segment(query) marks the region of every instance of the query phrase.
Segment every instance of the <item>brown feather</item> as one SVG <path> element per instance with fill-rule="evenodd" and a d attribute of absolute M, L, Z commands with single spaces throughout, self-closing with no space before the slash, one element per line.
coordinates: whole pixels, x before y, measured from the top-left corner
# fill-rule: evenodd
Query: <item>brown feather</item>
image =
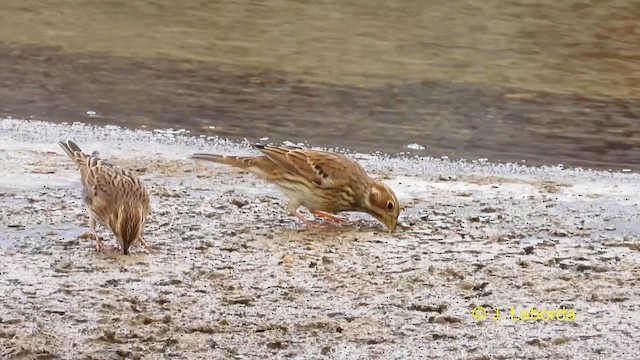
<path fill-rule="evenodd" d="M 122 246 L 123 253 L 128 254 L 129 248 L 141 235 L 146 217 L 150 210 L 150 200 L 148 192 L 142 182 L 129 171 L 99 157 L 98 152 L 94 152 L 90 155 L 86 154 L 72 141 L 58 143 L 68 156 L 72 159 L 79 169 L 81 174 L 81 182 L 83 186 L 83 199 L 90 216 L 90 224 L 99 245 L 100 242 L 95 231 L 95 222 L 109 228 L 114 234 Z"/>
<path fill-rule="evenodd" d="M 289 146 L 275 146 L 253 145 L 273 161 L 293 174 L 299 175 L 320 186 L 328 188 L 342 186 L 350 182 L 353 177 L 363 178 L 363 176 L 367 177 L 364 169 L 355 161 L 341 155 L 329 152 L 306 149 Z"/>
<path fill-rule="evenodd" d="M 314 212 L 327 212 L 360 211 L 370 213 L 393 230 L 395 226 L 399 211 L 396 197 L 392 190 L 383 184 L 369 177 L 364 168 L 355 161 L 340 154 L 288 146 L 276 146 L 256 144 L 253 147 L 262 152 L 263 156 L 247 157 L 240 157 L 197 153 L 191 158 L 206 160 L 233 166 L 247 170 L 278 186 L 289 197 L 288 212 L 306 222 L 297 211 L 298 206 L 303 206 Z M 372 196 L 371 191 L 377 191 L 376 195 Z"/>

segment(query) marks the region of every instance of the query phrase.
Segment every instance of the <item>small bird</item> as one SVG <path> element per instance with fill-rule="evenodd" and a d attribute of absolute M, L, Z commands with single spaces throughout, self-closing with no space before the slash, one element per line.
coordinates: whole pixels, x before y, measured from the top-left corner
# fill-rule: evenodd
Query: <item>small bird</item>
<path fill-rule="evenodd" d="M 121 246 L 124 255 L 129 254 L 129 249 L 136 241 L 145 247 L 149 247 L 142 237 L 142 234 L 146 218 L 150 211 L 150 200 L 147 190 L 141 181 L 130 172 L 117 166 L 110 162 L 101 158 L 99 153 L 95 151 L 90 155 L 85 154 L 73 141 L 57 142 L 69 157 L 73 160 L 80 171 L 83 189 L 82 197 L 89 214 L 89 225 L 95 238 L 97 251 L 106 249 L 96 231 L 96 222 L 110 229 Z"/>
<path fill-rule="evenodd" d="M 298 218 L 307 226 L 314 227 L 319 224 L 307 219 L 298 212 L 299 206 L 304 206 L 315 215 L 336 223 L 348 223 L 348 220 L 329 214 L 338 212 L 351 211 L 368 213 L 385 225 L 390 233 L 395 229 L 400 210 L 400 206 L 395 194 L 387 185 L 370 177 L 361 165 L 349 158 L 332 152 L 320 151 L 291 146 L 278 146 L 254 144 L 254 148 L 262 152 L 262 156 L 230 156 L 201 153 L 192 154 L 191 158 L 205 160 L 241 168 L 278 186 L 289 199 L 287 207 L 289 215 Z"/>

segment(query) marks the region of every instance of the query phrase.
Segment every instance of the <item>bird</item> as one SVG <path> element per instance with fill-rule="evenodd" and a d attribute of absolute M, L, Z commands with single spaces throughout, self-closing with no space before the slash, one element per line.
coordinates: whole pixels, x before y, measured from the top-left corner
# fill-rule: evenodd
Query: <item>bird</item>
<path fill-rule="evenodd" d="M 228 165 L 245 170 L 277 186 L 288 197 L 287 210 L 289 215 L 297 218 L 308 227 L 323 226 L 317 222 L 306 218 L 297 211 L 301 205 L 306 208 L 314 215 L 325 219 L 333 223 L 350 223 L 346 219 L 330 214 L 350 211 L 367 213 L 385 225 L 388 231 L 392 232 L 396 227 L 400 211 L 400 204 L 393 190 L 382 182 L 370 177 L 362 166 L 354 160 L 341 154 L 287 145 L 274 145 L 252 144 L 251 146 L 263 154 L 256 156 L 237 156 L 196 153 L 189 157 Z"/>
<path fill-rule="evenodd" d="M 70 140 L 66 142 L 57 141 L 60 146 L 76 165 L 80 172 L 81 183 L 83 187 L 82 198 L 89 215 L 89 220 L 88 224 L 95 238 L 96 251 L 107 250 L 96 231 L 97 224 L 107 227 L 113 234 L 121 247 L 123 254 L 128 255 L 130 247 L 136 242 L 148 249 L 148 245 L 142 236 L 145 222 L 150 210 L 150 199 L 148 191 L 142 181 L 127 170 L 122 168 L 107 160 L 101 158 L 99 151 L 94 151 L 89 155 L 83 152 L 74 142 Z"/>

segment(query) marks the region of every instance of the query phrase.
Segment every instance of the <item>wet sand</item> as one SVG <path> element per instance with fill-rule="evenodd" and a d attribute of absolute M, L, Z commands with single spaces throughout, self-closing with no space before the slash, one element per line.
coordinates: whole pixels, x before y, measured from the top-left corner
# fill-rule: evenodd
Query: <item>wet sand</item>
<path fill-rule="evenodd" d="M 10 359 L 243 359 L 266 358 L 311 359 L 381 359 L 430 358 L 434 359 L 635 358 L 640 326 L 640 256 L 638 219 L 640 180 L 637 174 L 485 163 L 353 154 L 367 170 L 394 188 L 404 206 L 399 230 L 391 235 L 365 215 L 349 214 L 370 221 L 366 226 L 308 231 L 286 215 L 284 198 L 274 187 L 232 168 L 185 159 L 194 152 L 253 154 L 245 144 L 206 138 L 98 127 L 4 120 L 0 124 L 0 323 L 0 357 Z M 79 174 L 54 141 L 73 138 L 86 151 L 96 150 L 121 165 L 134 169 L 151 189 L 153 210 L 145 233 L 151 249 L 135 249 L 130 256 L 96 253 L 91 240 L 79 236 L 87 230 L 87 215 L 81 205 Z M 576 321 L 514 321 L 475 321 L 470 313 L 475 306 L 484 306 L 492 316 L 495 307 L 546 310 L 565 308 L 575 311 Z"/>

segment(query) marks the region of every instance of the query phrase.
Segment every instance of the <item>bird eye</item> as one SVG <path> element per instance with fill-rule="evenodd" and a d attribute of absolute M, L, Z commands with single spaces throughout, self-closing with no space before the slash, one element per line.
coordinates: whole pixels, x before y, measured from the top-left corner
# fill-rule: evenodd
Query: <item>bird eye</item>
<path fill-rule="evenodd" d="M 387 207 L 387 209 L 392 210 L 394 208 L 394 204 L 390 201 L 388 201 L 386 205 Z"/>

